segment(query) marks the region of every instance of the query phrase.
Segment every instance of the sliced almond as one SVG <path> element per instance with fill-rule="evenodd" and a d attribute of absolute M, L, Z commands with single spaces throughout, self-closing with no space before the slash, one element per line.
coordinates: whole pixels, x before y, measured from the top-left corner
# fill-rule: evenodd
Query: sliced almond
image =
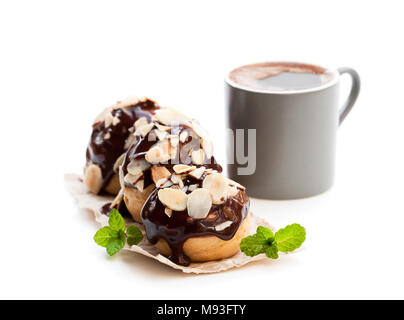
<path fill-rule="evenodd" d="M 164 208 L 166 209 L 164 211 L 167 216 L 170 217 L 172 216 L 172 210 L 168 208 Z"/>
<path fill-rule="evenodd" d="M 145 137 L 151 130 L 154 126 L 154 124 L 153 123 L 149 123 L 142 126 L 141 126 L 136 130 L 135 135 L 142 135 L 140 136 Z"/>
<path fill-rule="evenodd" d="M 97 194 L 101 189 L 102 187 L 102 172 L 100 167 L 96 165 L 92 164 L 85 168 L 84 180 L 83 178 L 83 180 L 85 184 L 90 190 L 92 192 Z"/>
<path fill-rule="evenodd" d="M 162 179 L 166 179 L 170 177 L 171 175 L 170 171 L 165 167 L 161 166 L 154 165 L 151 169 L 151 172 L 152 178 L 155 184 L 157 184 L 158 181 Z"/>
<path fill-rule="evenodd" d="M 181 176 L 176 174 L 174 174 L 171 176 L 171 180 L 174 184 L 178 184 L 180 188 L 183 188 L 184 186 L 183 181 Z"/>
<path fill-rule="evenodd" d="M 170 145 L 174 148 L 176 148 L 178 146 L 179 142 L 179 136 L 177 135 L 168 135 L 167 138 L 169 139 L 170 143 Z"/>
<path fill-rule="evenodd" d="M 178 189 L 168 188 L 164 188 L 166 189 L 160 189 L 158 192 L 158 197 L 161 202 L 167 207 L 172 210 L 177 211 L 184 211 L 187 207 L 187 195 L 182 191 Z"/>
<path fill-rule="evenodd" d="M 117 107 L 122 108 L 124 108 L 132 106 L 142 101 L 141 100 L 139 97 L 135 96 L 130 96 L 132 97 L 125 98 L 124 100 L 120 101 L 117 103 Z"/>
<path fill-rule="evenodd" d="M 157 138 L 161 141 L 162 141 L 167 137 L 168 133 L 166 131 L 158 130 L 153 131 L 156 133 Z"/>
<path fill-rule="evenodd" d="M 165 188 L 169 187 L 173 185 L 172 181 L 166 178 L 163 178 L 159 180 L 155 183 L 157 188 Z"/>
<path fill-rule="evenodd" d="M 186 130 L 182 131 L 179 137 L 181 142 L 184 143 L 188 137 L 189 135 L 188 131 L 184 131 Z"/>
<path fill-rule="evenodd" d="M 238 188 L 242 190 L 245 190 L 246 188 L 240 184 L 228 178 L 227 177 L 227 182 L 229 186 L 233 186 Z"/>
<path fill-rule="evenodd" d="M 133 175 L 137 175 L 143 172 L 149 168 L 150 168 L 151 165 L 146 161 L 142 159 L 132 159 L 128 165 L 127 167 L 127 171 L 131 174 Z"/>
<path fill-rule="evenodd" d="M 203 167 L 200 167 L 188 173 L 188 175 L 189 175 L 197 179 L 200 179 L 203 174 L 205 170 L 205 167 L 201 166 Z"/>
<path fill-rule="evenodd" d="M 135 184 L 143 175 L 143 173 L 140 173 L 136 175 L 133 175 L 129 173 L 126 176 L 125 174 L 124 181 L 126 183 L 128 183 L 132 185 L 136 185 Z"/>
<path fill-rule="evenodd" d="M 111 135 L 110 132 L 108 132 L 104 135 L 104 139 L 106 140 L 110 139 Z"/>
<path fill-rule="evenodd" d="M 203 149 L 200 149 L 196 151 L 193 151 L 191 155 L 192 161 L 195 164 L 200 165 L 204 164 L 205 158 L 205 153 Z"/>
<path fill-rule="evenodd" d="M 227 197 L 234 197 L 239 191 L 240 190 L 236 188 L 238 187 L 232 186 L 228 186 L 227 191 Z"/>
<path fill-rule="evenodd" d="M 188 195 L 187 208 L 189 216 L 195 219 L 203 219 L 207 217 L 212 205 L 212 201 L 209 190 L 202 188 L 198 188 Z"/>
<path fill-rule="evenodd" d="M 202 147 L 206 155 L 207 159 L 211 159 L 213 155 L 213 144 L 210 139 L 202 139 Z"/>
<path fill-rule="evenodd" d="M 215 225 L 215 230 L 217 231 L 221 231 L 229 227 L 233 222 L 231 221 L 226 221 L 222 223 L 216 226 Z"/>
<path fill-rule="evenodd" d="M 209 140 L 209 136 L 206 130 L 202 128 L 200 124 L 194 119 L 191 122 L 191 127 L 195 132 L 197 135 L 203 139 L 205 139 Z"/>
<path fill-rule="evenodd" d="M 162 131 L 166 131 L 166 132 L 171 130 L 171 128 L 172 127 L 168 126 L 161 125 L 157 123 L 155 124 L 158 129 Z"/>
<path fill-rule="evenodd" d="M 193 184 L 193 185 L 188 186 L 188 191 L 191 192 L 197 189 L 198 187 L 198 185 L 197 184 Z"/>
<path fill-rule="evenodd" d="M 179 174 L 182 173 L 186 173 L 196 169 L 196 167 L 195 166 L 191 166 L 180 164 L 178 164 L 173 166 L 174 171 Z"/>
<path fill-rule="evenodd" d="M 156 119 L 164 125 L 183 124 L 187 124 L 189 123 L 191 119 L 180 112 L 174 109 L 170 108 L 163 108 L 165 109 L 161 109 L 157 110 L 154 116 Z"/>
<path fill-rule="evenodd" d="M 141 192 L 143 192 L 144 188 L 144 179 L 140 179 L 142 180 L 138 180 L 134 186 Z"/>
<path fill-rule="evenodd" d="M 105 128 L 106 128 L 110 127 L 113 121 L 113 117 L 110 109 L 106 114 L 105 117 Z"/>
<path fill-rule="evenodd" d="M 110 208 L 117 208 L 121 202 L 123 198 L 124 194 L 124 189 L 121 189 L 118 194 L 113 201 L 110 206 Z"/>
<path fill-rule="evenodd" d="M 148 124 L 147 118 L 146 117 L 142 117 L 138 119 L 134 124 L 136 130 L 141 127 Z"/>
<path fill-rule="evenodd" d="M 125 150 L 129 149 L 129 147 L 133 144 L 136 139 L 136 137 L 132 134 L 130 134 L 126 140 L 125 143 L 125 147 L 124 145 Z"/>
<path fill-rule="evenodd" d="M 203 188 L 204 188 L 208 189 L 211 195 L 213 203 L 216 204 L 220 204 L 224 202 L 226 196 L 227 190 L 227 182 L 225 178 L 221 174 L 217 173 L 212 173 L 205 178 L 202 184 Z"/>
<path fill-rule="evenodd" d="M 114 116 L 112 120 L 112 125 L 115 126 L 120 123 L 120 119 L 116 116 Z"/>
<path fill-rule="evenodd" d="M 161 185 L 162 188 L 167 188 L 173 186 L 173 184 L 171 180 L 167 180 L 164 184 Z"/>
<path fill-rule="evenodd" d="M 125 153 L 122 154 L 122 155 L 118 157 L 118 158 L 115 162 L 113 168 L 114 171 L 117 172 L 118 172 L 119 167 L 122 165 L 125 155 Z"/>
<path fill-rule="evenodd" d="M 214 173 L 218 173 L 218 171 L 210 168 L 209 168 L 205 170 L 205 173 L 209 175 Z"/>
<path fill-rule="evenodd" d="M 154 146 L 146 153 L 145 158 L 149 163 L 154 164 L 162 163 L 166 162 L 170 159 L 170 155 L 166 152 L 164 151 L 162 147 L 158 146 Z"/>

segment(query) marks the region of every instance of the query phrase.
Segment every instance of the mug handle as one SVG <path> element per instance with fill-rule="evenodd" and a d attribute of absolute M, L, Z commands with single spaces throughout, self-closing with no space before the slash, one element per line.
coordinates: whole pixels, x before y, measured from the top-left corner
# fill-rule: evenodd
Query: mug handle
<path fill-rule="evenodd" d="M 346 101 L 342 107 L 339 112 L 339 124 L 340 126 L 348 114 L 352 109 L 358 97 L 360 90 L 360 79 L 359 75 L 354 69 L 347 67 L 343 67 L 337 69 L 340 75 L 347 74 L 352 78 L 352 85 L 350 93 L 347 100 Z"/>

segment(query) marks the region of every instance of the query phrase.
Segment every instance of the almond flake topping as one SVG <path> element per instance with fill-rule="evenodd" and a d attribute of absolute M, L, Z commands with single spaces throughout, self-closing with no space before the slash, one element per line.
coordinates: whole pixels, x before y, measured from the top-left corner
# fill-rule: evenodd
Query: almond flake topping
<path fill-rule="evenodd" d="M 179 142 L 179 136 L 177 135 L 168 135 L 167 137 L 169 140 L 172 147 L 175 148 L 178 146 Z"/>
<path fill-rule="evenodd" d="M 181 132 L 180 136 L 180 140 L 183 144 L 185 142 L 189 135 L 188 131 L 185 131 L 185 130 Z"/>
<path fill-rule="evenodd" d="M 157 110 L 154 116 L 158 121 L 165 125 L 180 124 L 187 124 L 189 123 L 191 119 L 177 110 L 170 108 L 166 108 Z"/>
<path fill-rule="evenodd" d="M 167 137 L 168 133 L 165 131 L 155 129 L 157 130 L 153 131 L 156 133 L 157 138 L 161 141 L 165 139 Z"/>
<path fill-rule="evenodd" d="M 127 167 L 127 171 L 131 174 L 133 175 L 137 175 L 150 168 L 150 164 L 146 161 L 142 159 L 140 160 L 136 159 L 132 159 L 128 165 Z"/>
<path fill-rule="evenodd" d="M 117 172 L 118 172 L 119 167 L 122 165 L 125 155 L 125 153 L 122 154 L 122 155 L 118 157 L 118 158 L 115 162 L 113 168 L 114 171 Z"/>
<path fill-rule="evenodd" d="M 191 155 L 192 159 L 192 162 L 195 164 L 200 165 L 204 164 L 205 159 L 205 155 L 204 150 L 200 149 L 196 151 L 193 151 Z"/>
<path fill-rule="evenodd" d="M 178 164 L 173 166 L 174 171 L 179 174 L 184 173 L 186 173 L 196 169 L 196 167 L 195 166 L 191 166 L 180 164 Z"/>
<path fill-rule="evenodd" d="M 203 182 L 203 188 L 204 188 L 208 189 L 211 195 L 213 203 L 216 204 L 220 204 L 224 202 L 226 196 L 227 190 L 227 186 L 228 186 L 225 178 L 221 174 L 217 173 L 212 173 L 205 178 Z"/>
<path fill-rule="evenodd" d="M 158 129 L 162 131 L 166 131 L 166 132 L 171 130 L 171 127 L 169 126 L 165 126 L 157 123 L 155 124 Z"/>
<path fill-rule="evenodd" d="M 189 175 L 197 179 L 200 179 L 203 174 L 205 170 L 205 167 L 201 166 L 203 167 L 200 167 L 192 171 L 187 175 Z"/>
<path fill-rule="evenodd" d="M 168 178 L 164 178 L 159 180 L 156 182 L 156 187 L 159 188 L 167 188 L 173 185 L 172 181 L 167 179 Z"/>
<path fill-rule="evenodd" d="M 141 99 L 135 96 L 130 96 L 132 97 L 125 98 L 124 100 L 117 102 L 117 105 L 115 105 L 119 108 L 124 108 L 132 106 L 140 102 L 145 100 L 145 98 Z"/>
<path fill-rule="evenodd" d="M 143 175 L 143 173 L 140 173 L 136 175 L 133 175 L 129 173 L 124 177 L 124 182 L 127 183 L 132 184 L 130 185 L 135 185 L 135 184 Z"/>
<path fill-rule="evenodd" d="M 191 192 L 197 189 L 198 187 L 198 185 L 196 184 L 192 184 L 194 185 L 190 185 L 188 188 L 188 191 Z"/>
<path fill-rule="evenodd" d="M 178 184 L 181 189 L 182 187 L 183 189 L 184 185 L 181 175 L 174 174 L 171 176 L 171 180 L 174 184 Z"/>
<path fill-rule="evenodd" d="M 153 123 L 149 123 L 142 126 L 141 126 L 136 130 L 135 135 L 142 135 L 140 136 L 145 137 L 151 130 L 154 126 L 154 124 Z"/>
<path fill-rule="evenodd" d="M 146 117 L 142 117 L 138 119 L 134 124 L 136 130 L 140 127 L 148 124 L 148 122 Z"/>
<path fill-rule="evenodd" d="M 138 180 L 134 186 L 141 192 L 143 192 L 144 188 L 144 179 L 140 180 Z"/>
<path fill-rule="evenodd" d="M 105 118 L 105 128 L 106 128 L 110 127 L 113 121 L 113 117 L 111 113 L 111 110 L 110 110 L 106 113 Z"/>
<path fill-rule="evenodd" d="M 164 211 L 167 216 L 170 217 L 172 216 L 172 210 L 168 208 L 164 208 L 166 209 Z"/>
<path fill-rule="evenodd" d="M 158 145 L 153 147 L 146 153 L 145 158 L 149 163 L 156 164 L 166 162 L 169 160 L 170 160 L 170 155 L 166 152 L 163 150 L 163 146 L 160 146 Z"/>
<path fill-rule="evenodd" d="M 212 204 L 212 200 L 210 194 L 208 190 L 203 188 L 198 188 L 188 195 L 187 208 L 189 216 L 195 219 L 203 219 L 207 217 L 211 208 Z"/>
<path fill-rule="evenodd" d="M 227 177 L 227 181 L 229 185 L 229 186 L 233 186 L 242 190 L 245 190 L 246 188 L 240 184 L 228 178 Z"/>
<path fill-rule="evenodd" d="M 215 225 L 215 229 L 216 231 L 220 231 L 224 230 L 230 226 L 233 222 L 231 221 L 226 221 L 222 223 L 216 226 Z"/>
<path fill-rule="evenodd" d="M 187 195 L 182 191 L 178 189 L 166 188 L 164 189 L 160 189 L 158 192 L 158 197 L 159 199 L 165 206 L 174 211 L 184 211 L 187 207 Z"/>
<path fill-rule="evenodd" d="M 115 126 L 120 123 L 120 119 L 118 117 L 114 116 L 112 120 L 112 125 Z"/>
<path fill-rule="evenodd" d="M 166 179 L 170 177 L 171 175 L 170 171 L 166 168 L 163 166 L 159 166 L 155 165 L 151 168 L 151 173 L 152 179 L 156 185 L 158 181 L 162 179 Z"/>
<path fill-rule="evenodd" d="M 125 146 L 124 147 L 126 151 L 132 144 L 133 144 L 135 140 L 135 136 L 132 134 L 130 134 L 126 140 L 125 142 Z"/>

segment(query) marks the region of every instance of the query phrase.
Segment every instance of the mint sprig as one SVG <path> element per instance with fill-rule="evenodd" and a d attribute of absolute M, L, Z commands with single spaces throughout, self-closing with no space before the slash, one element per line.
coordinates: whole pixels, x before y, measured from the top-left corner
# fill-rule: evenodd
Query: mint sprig
<path fill-rule="evenodd" d="M 305 228 L 298 224 L 293 224 L 285 227 L 274 234 L 270 229 L 259 225 L 255 234 L 242 239 L 240 246 L 241 251 L 248 256 L 252 257 L 261 254 L 266 254 L 267 257 L 273 259 L 278 259 L 278 252 L 290 252 L 300 247 L 305 240 L 306 236 Z"/>
<path fill-rule="evenodd" d="M 94 236 L 94 241 L 99 245 L 106 248 L 108 255 L 112 256 L 119 252 L 125 245 L 126 241 L 130 245 L 137 245 L 141 241 L 143 237 L 142 233 L 139 228 L 133 225 L 129 226 L 126 230 L 125 225 L 125 221 L 117 209 L 111 209 L 108 222 L 109 226 L 105 226 L 98 230 Z"/>

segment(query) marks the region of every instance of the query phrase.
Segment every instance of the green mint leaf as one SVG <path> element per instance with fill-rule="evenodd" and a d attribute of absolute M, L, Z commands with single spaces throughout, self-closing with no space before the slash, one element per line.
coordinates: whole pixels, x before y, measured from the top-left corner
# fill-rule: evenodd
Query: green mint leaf
<path fill-rule="evenodd" d="M 266 228 L 262 226 L 258 226 L 256 234 L 262 241 L 271 242 L 271 243 L 273 242 L 275 237 L 272 231 L 268 228 Z"/>
<path fill-rule="evenodd" d="M 112 256 L 119 252 L 124 246 L 126 241 L 125 237 L 123 233 L 122 234 L 121 232 L 120 237 L 112 239 L 109 241 L 106 247 L 107 252 L 109 256 Z"/>
<path fill-rule="evenodd" d="M 137 245 L 143 238 L 143 237 L 142 233 L 139 228 L 133 225 L 132 225 L 128 227 L 126 231 L 127 239 L 127 243 L 132 246 L 133 245 Z"/>
<path fill-rule="evenodd" d="M 279 258 L 278 251 L 277 243 L 275 242 L 273 242 L 272 245 L 271 245 L 266 249 L 265 253 L 267 257 L 273 259 L 277 259 Z"/>
<path fill-rule="evenodd" d="M 275 235 L 275 241 L 277 244 L 278 250 L 282 252 L 290 252 L 300 247 L 305 240 L 306 234 L 305 228 L 298 224 L 287 225 L 285 228 L 279 230 Z"/>
<path fill-rule="evenodd" d="M 262 253 L 266 253 L 268 257 L 277 257 L 277 248 L 275 243 L 274 245 L 274 236 L 273 232 L 269 229 L 261 226 L 258 226 L 256 234 L 247 237 L 243 239 L 240 244 L 240 248 L 242 252 L 248 256 L 252 257 Z"/>
<path fill-rule="evenodd" d="M 109 216 L 109 221 L 108 221 L 110 228 L 116 231 L 125 231 L 125 223 L 123 218 L 120 214 L 119 211 L 114 208 L 114 209 L 111 210 Z"/>
<path fill-rule="evenodd" d="M 110 227 L 104 227 L 100 229 L 99 229 L 94 236 L 94 241 L 99 245 L 103 247 L 107 247 L 108 243 L 114 236 Z"/>

